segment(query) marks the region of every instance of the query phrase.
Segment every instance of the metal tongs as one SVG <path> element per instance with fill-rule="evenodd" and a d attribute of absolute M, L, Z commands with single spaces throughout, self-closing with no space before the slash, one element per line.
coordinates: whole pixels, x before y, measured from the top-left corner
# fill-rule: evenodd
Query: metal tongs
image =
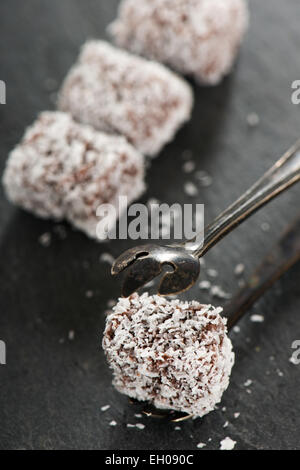
<path fill-rule="evenodd" d="M 122 296 L 127 297 L 162 273 L 165 265 L 171 266 L 174 271 L 165 273 L 162 278 L 158 290 L 159 295 L 174 295 L 187 290 L 195 284 L 200 272 L 200 258 L 219 241 L 241 223 L 270 201 L 300 180 L 300 139 L 247 191 L 234 203 L 222 213 L 210 224 L 204 230 L 203 236 L 177 244 L 173 244 L 162 246 L 152 244 L 142 245 L 128 250 L 116 259 L 112 267 L 112 274 L 117 275 L 126 270 L 126 274 L 123 285 Z M 196 240 L 202 238 L 203 243 L 197 245 Z"/>

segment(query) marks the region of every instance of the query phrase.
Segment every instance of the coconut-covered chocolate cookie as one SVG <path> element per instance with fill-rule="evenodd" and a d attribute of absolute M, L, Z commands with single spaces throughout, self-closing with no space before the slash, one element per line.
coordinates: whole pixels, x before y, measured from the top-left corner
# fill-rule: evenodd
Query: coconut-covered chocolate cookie
<path fill-rule="evenodd" d="M 113 383 L 118 391 L 138 400 L 149 401 L 158 408 L 175 410 L 201 417 L 211 411 L 220 400 L 229 383 L 229 379 L 234 360 L 231 342 L 227 335 L 226 322 L 220 315 L 222 309 L 194 302 L 171 301 L 159 296 L 150 296 L 146 293 L 140 296 L 134 293 L 130 298 L 121 298 L 107 318 L 103 341 L 103 347 L 109 364 L 113 372 Z"/>

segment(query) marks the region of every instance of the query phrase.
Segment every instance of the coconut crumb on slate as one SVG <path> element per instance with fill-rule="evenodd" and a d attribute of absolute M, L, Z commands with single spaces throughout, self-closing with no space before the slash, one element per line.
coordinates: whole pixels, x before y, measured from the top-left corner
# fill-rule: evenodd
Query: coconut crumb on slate
<path fill-rule="evenodd" d="M 115 420 L 111 420 L 113 421 L 110 421 L 109 426 L 115 427 L 116 425 L 117 427 L 117 422 Z"/>
<path fill-rule="evenodd" d="M 51 245 L 52 237 L 50 232 L 46 232 L 40 236 L 39 239 L 39 243 L 44 247 L 49 247 Z"/>
<path fill-rule="evenodd" d="M 264 232 L 266 232 L 270 231 L 270 224 L 266 222 L 264 223 L 262 223 L 261 226 L 261 230 Z"/>
<path fill-rule="evenodd" d="M 106 252 L 100 255 L 99 261 L 105 263 L 107 263 L 111 265 L 114 263 L 115 259 L 110 253 Z"/>
<path fill-rule="evenodd" d="M 75 119 L 82 123 L 89 124 L 99 130 L 110 133 L 124 135 L 141 153 L 152 156 L 156 155 L 166 143 L 172 140 L 179 127 L 190 118 L 193 102 L 193 96 L 190 86 L 182 79 L 162 65 L 130 54 L 125 51 L 116 48 L 104 41 L 89 41 L 83 47 L 77 63 L 73 66 L 65 80 L 61 90 L 58 104 L 60 109 L 71 113 Z"/>
<path fill-rule="evenodd" d="M 240 263 L 235 266 L 234 273 L 236 276 L 240 276 L 244 273 L 245 269 L 245 265 L 241 263 Z"/>
<path fill-rule="evenodd" d="M 198 443 L 197 446 L 198 449 L 201 449 L 205 447 L 207 445 L 204 443 Z"/>
<path fill-rule="evenodd" d="M 197 196 L 198 193 L 198 189 L 196 185 L 192 182 L 186 182 L 184 185 L 184 190 L 187 195 L 191 197 L 193 197 Z"/>
<path fill-rule="evenodd" d="M 68 333 L 68 337 L 69 341 L 73 341 L 75 338 L 75 332 L 74 330 L 70 330 Z"/>
<path fill-rule="evenodd" d="M 233 296 L 230 294 L 225 292 L 220 286 L 215 285 L 213 286 L 212 286 L 210 290 L 210 294 L 214 297 L 216 297 L 220 299 L 227 300 L 231 298 Z"/>
<path fill-rule="evenodd" d="M 213 181 L 212 176 L 211 176 L 205 171 L 197 171 L 195 174 L 195 178 L 198 180 L 199 184 L 203 187 L 209 187 L 212 183 Z"/>
<path fill-rule="evenodd" d="M 101 407 L 101 411 L 103 412 L 107 411 L 110 407 L 110 405 L 105 405 Z"/>
<path fill-rule="evenodd" d="M 219 83 L 223 77 L 229 73 L 231 69 L 246 30 L 248 21 L 248 11 L 246 2 L 242 0 L 141 0 L 123 0 L 120 5 L 117 19 L 110 25 L 109 30 L 116 44 L 140 55 L 165 63 L 181 73 L 192 75 L 200 82 L 213 85 Z"/>
<path fill-rule="evenodd" d="M 137 423 L 135 426 L 136 428 L 141 430 L 145 429 L 145 425 L 141 423 Z"/>
<path fill-rule="evenodd" d="M 236 441 L 233 440 L 229 437 L 227 437 L 221 441 L 220 444 L 220 450 L 233 450 L 236 444 Z"/>
<path fill-rule="evenodd" d="M 256 314 L 252 314 L 254 315 L 251 315 L 250 320 L 253 322 L 260 323 L 264 322 L 264 316 Z"/>
<path fill-rule="evenodd" d="M 194 161 L 187 161 L 184 163 L 182 168 L 184 173 L 192 173 L 195 169 L 196 165 Z"/>
<path fill-rule="evenodd" d="M 260 119 L 257 113 L 253 112 L 247 115 L 247 122 L 250 128 L 251 127 L 255 127 L 259 125 L 260 121 Z"/>
<path fill-rule="evenodd" d="M 90 127 L 76 124 L 69 115 L 61 112 L 44 112 L 26 132 L 22 141 L 11 153 L 6 166 L 3 181 L 7 196 L 14 203 L 42 218 L 51 218 L 57 220 L 66 219 L 89 236 L 96 238 L 96 227 L 101 218 L 96 215 L 97 208 L 102 204 L 109 203 L 114 206 L 118 216 L 119 196 L 127 196 L 128 203 L 139 197 L 145 189 L 143 158 L 123 137 L 111 136 L 96 131 Z M 116 221 L 113 213 L 109 222 L 113 226 Z"/>
<path fill-rule="evenodd" d="M 214 278 L 218 277 L 218 271 L 215 269 L 211 268 L 210 267 L 207 271 L 208 276 L 212 278 Z"/>
<path fill-rule="evenodd" d="M 211 287 L 211 282 L 207 280 L 204 280 L 199 282 L 199 288 L 202 290 L 209 290 Z"/>
<path fill-rule="evenodd" d="M 106 320 L 106 326 L 102 343 L 109 364 L 113 372 L 113 383 L 118 391 L 138 400 L 151 402 L 156 408 L 177 410 L 198 416 L 202 416 L 213 410 L 216 404 L 220 402 L 223 393 L 228 387 L 230 374 L 234 361 L 234 355 L 231 342 L 227 335 L 226 322 L 220 315 L 222 308 L 216 308 L 196 302 L 183 302 L 177 299 L 171 301 L 159 296 L 150 296 L 145 292 L 143 295 L 134 294 L 128 298 L 121 298 Z"/>

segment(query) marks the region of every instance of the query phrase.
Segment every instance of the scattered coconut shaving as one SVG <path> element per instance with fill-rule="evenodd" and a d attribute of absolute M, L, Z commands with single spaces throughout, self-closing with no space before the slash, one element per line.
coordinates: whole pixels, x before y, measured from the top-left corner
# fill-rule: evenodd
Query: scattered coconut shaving
<path fill-rule="evenodd" d="M 51 244 L 52 238 L 51 233 L 47 232 L 43 234 L 39 237 L 39 243 L 44 247 L 49 247 Z"/>
<path fill-rule="evenodd" d="M 220 450 L 226 450 L 228 451 L 233 450 L 236 444 L 236 441 L 233 440 L 229 437 L 227 437 L 221 441 L 220 444 Z"/>
<path fill-rule="evenodd" d="M 187 161 L 184 163 L 182 168 L 184 173 L 192 173 L 195 169 L 196 165 L 194 161 Z"/>
<path fill-rule="evenodd" d="M 104 412 L 108 410 L 109 408 L 110 410 L 110 405 L 105 405 L 101 407 L 101 411 Z"/>
<path fill-rule="evenodd" d="M 257 127 L 259 125 L 260 121 L 260 119 L 257 113 L 253 112 L 247 115 L 247 122 L 250 128 L 251 127 Z"/>
<path fill-rule="evenodd" d="M 250 320 L 253 322 L 260 323 L 264 322 L 264 316 L 262 315 L 254 314 L 250 316 Z"/>
<path fill-rule="evenodd" d="M 234 273 L 236 276 L 240 276 L 244 273 L 245 269 L 245 265 L 241 263 L 240 263 L 235 266 Z"/>
<path fill-rule="evenodd" d="M 68 338 L 71 342 L 72 341 L 75 339 L 75 332 L 74 330 L 70 330 L 68 333 Z"/>
<path fill-rule="evenodd" d="M 102 263 L 109 263 L 107 264 L 112 265 L 114 263 L 115 259 L 110 253 L 105 252 L 100 255 L 99 261 Z"/>
<path fill-rule="evenodd" d="M 198 195 L 198 189 L 196 185 L 192 182 L 186 182 L 184 185 L 184 190 L 187 195 L 191 197 L 194 197 Z"/>
<path fill-rule="evenodd" d="M 207 446 L 206 445 L 205 443 L 198 443 L 197 446 L 198 449 L 201 449 Z"/>

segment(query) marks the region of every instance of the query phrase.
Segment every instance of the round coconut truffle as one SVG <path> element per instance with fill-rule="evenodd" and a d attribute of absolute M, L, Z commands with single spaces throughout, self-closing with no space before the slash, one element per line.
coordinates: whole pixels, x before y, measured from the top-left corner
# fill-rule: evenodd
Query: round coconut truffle
<path fill-rule="evenodd" d="M 229 378 L 234 361 L 234 355 L 231 342 L 227 335 L 226 322 L 220 315 L 222 308 L 215 308 L 209 305 L 203 305 L 195 301 L 185 302 L 178 300 L 171 301 L 159 296 L 150 296 L 146 293 L 140 296 L 136 294 L 119 301 L 107 318 L 103 341 L 103 347 L 114 376 L 113 383 L 118 391 L 138 400 L 148 401 L 160 409 L 170 409 L 188 413 L 200 417 L 211 411 L 220 400 L 229 383 Z"/>
<path fill-rule="evenodd" d="M 116 44 L 133 52 L 169 65 L 179 72 L 194 76 L 197 81 L 207 84 L 217 84 L 231 69 L 248 23 L 248 12 L 246 0 L 123 0 L 120 5 L 118 17 L 110 27 L 110 31 Z"/>

